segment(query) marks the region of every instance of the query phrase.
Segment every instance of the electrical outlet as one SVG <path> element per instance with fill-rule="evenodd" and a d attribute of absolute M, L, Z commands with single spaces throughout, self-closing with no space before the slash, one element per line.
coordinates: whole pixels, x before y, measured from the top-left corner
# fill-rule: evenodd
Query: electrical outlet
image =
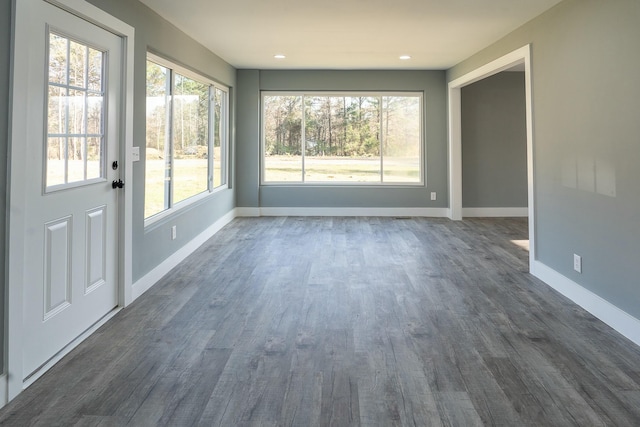
<path fill-rule="evenodd" d="M 582 271 L 582 263 L 581 256 L 574 254 L 574 270 L 579 273 L 583 272 Z"/>
<path fill-rule="evenodd" d="M 430 197 L 431 200 L 434 201 L 437 199 L 437 193 L 435 192 L 431 192 Z"/>
<path fill-rule="evenodd" d="M 175 240 L 177 237 L 177 226 L 173 225 L 171 229 L 171 236 L 172 240 Z"/>

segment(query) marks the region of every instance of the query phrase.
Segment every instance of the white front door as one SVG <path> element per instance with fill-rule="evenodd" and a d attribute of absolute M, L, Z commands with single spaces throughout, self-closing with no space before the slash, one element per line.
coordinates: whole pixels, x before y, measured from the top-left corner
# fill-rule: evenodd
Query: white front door
<path fill-rule="evenodd" d="M 112 188 L 112 182 L 119 180 L 121 168 L 119 154 L 122 59 L 122 38 L 44 1 L 33 1 L 31 28 L 28 53 L 30 60 L 28 80 L 33 95 L 27 101 L 28 128 L 26 141 L 12 141 L 13 145 L 26 144 L 28 170 L 23 171 L 25 194 L 25 254 L 23 302 L 22 380 L 27 379 L 45 363 L 118 305 L 118 210 L 119 188 Z"/>

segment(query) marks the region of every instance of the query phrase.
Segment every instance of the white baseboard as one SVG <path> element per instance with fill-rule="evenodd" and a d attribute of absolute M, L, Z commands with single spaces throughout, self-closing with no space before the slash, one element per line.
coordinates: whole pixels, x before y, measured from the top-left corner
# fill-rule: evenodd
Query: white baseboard
<path fill-rule="evenodd" d="M 148 273 L 138 280 L 132 286 L 132 302 L 153 286 L 172 269 L 186 258 L 237 216 L 239 216 L 236 209 L 229 212 L 219 219 L 213 224 L 181 248 L 175 252 L 164 261 Z"/>
<path fill-rule="evenodd" d="M 260 208 L 254 207 L 239 207 L 235 208 L 235 213 L 237 217 L 259 217 L 260 215 Z"/>
<path fill-rule="evenodd" d="M 616 306 L 542 263 L 534 260 L 531 264 L 531 273 L 596 317 L 633 342 L 637 345 L 640 345 L 640 320 L 632 316 Z"/>
<path fill-rule="evenodd" d="M 505 207 L 483 208 L 468 208 L 462 208 L 462 216 L 465 217 L 528 217 L 528 207 Z"/>
<path fill-rule="evenodd" d="M 1 376 L 0 374 L 0 408 L 4 407 L 8 402 L 8 381 L 7 376 L 6 374 L 2 374 Z"/>
<path fill-rule="evenodd" d="M 400 208 L 382 208 L 360 207 L 264 207 L 259 209 L 260 216 L 329 216 L 342 217 L 351 216 L 374 217 L 388 217 L 392 216 L 413 217 L 448 217 L 448 208 L 416 208 L 412 207 Z"/>

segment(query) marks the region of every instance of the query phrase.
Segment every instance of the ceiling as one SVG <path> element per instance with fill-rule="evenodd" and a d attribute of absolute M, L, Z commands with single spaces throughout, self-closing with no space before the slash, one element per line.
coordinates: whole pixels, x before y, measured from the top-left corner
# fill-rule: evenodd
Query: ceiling
<path fill-rule="evenodd" d="M 447 69 L 499 39 L 558 3 L 559 0 L 270 0 L 140 0 L 146 5 L 236 68 L 261 69 Z M 400 55 L 411 55 L 411 60 L 399 60 Z M 274 59 L 275 54 L 287 55 L 285 59 Z"/>

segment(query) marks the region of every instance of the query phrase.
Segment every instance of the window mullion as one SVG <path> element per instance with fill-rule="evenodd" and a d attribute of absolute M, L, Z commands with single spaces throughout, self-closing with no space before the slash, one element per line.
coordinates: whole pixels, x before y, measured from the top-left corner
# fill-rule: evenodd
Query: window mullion
<path fill-rule="evenodd" d="M 384 184 L 384 158 L 383 156 L 385 139 L 384 141 L 383 122 L 383 116 L 384 112 L 383 103 L 383 96 L 378 96 L 379 104 L 379 108 L 378 112 L 379 116 L 379 139 L 380 161 L 380 182 Z"/>
<path fill-rule="evenodd" d="M 70 112 L 69 105 L 70 90 L 69 92 L 70 80 L 70 65 L 71 59 L 70 40 L 66 40 L 66 64 L 65 93 L 66 97 L 65 108 L 65 133 L 64 166 L 64 182 L 66 185 L 69 181 L 68 182 L 69 163 L 68 165 L 69 157 L 69 116 Z"/>
<path fill-rule="evenodd" d="M 88 143 L 87 139 L 88 129 L 88 91 L 89 69 L 89 50 L 88 45 L 84 47 L 85 52 L 84 73 L 84 78 L 83 99 L 84 103 L 83 118 L 83 122 L 84 130 L 82 139 L 82 143 L 83 171 L 83 179 L 87 181 L 88 168 L 87 155 L 88 149 L 87 145 Z"/>
<path fill-rule="evenodd" d="M 207 144 L 208 148 L 208 191 L 211 192 L 215 188 L 214 175 L 214 167 L 215 155 L 214 146 L 215 136 L 217 131 L 216 126 L 216 120 L 214 120 L 216 106 L 215 101 L 215 87 L 210 85 L 208 92 L 209 101 L 208 104 L 209 108 L 208 115 L 209 126 L 208 127 L 208 140 Z"/>
<path fill-rule="evenodd" d="M 222 169 L 221 176 L 222 181 L 220 185 L 229 185 L 229 128 L 230 124 L 229 119 L 229 92 L 223 90 L 222 92 L 221 115 L 220 122 L 225 125 L 222 130 L 220 146 L 221 168 Z"/>
<path fill-rule="evenodd" d="M 306 95 L 302 94 L 302 112 L 301 135 L 301 141 L 302 177 L 302 182 L 305 183 L 305 171 L 306 149 Z"/>
<path fill-rule="evenodd" d="M 166 132 L 165 155 L 166 160 L 165 177 L 165 209 L 170 209 L 173 205 L 173 144 L 174 128 L 173 124 L 174 112 L 174 70 L 167 68 L 168 75 L 166 93 L 168 93 L 168 100 Z"/>

